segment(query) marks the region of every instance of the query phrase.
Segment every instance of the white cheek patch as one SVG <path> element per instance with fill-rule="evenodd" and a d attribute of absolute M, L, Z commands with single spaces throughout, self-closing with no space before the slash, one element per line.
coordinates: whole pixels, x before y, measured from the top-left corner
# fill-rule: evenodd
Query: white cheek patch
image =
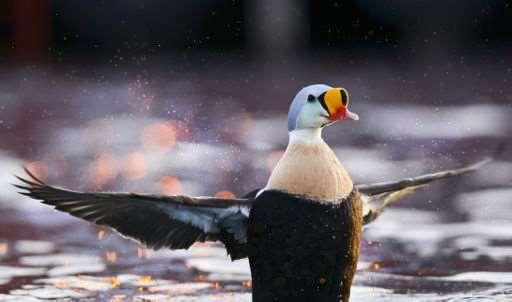
<path fill-rule="evenodd" d="M 297 121 L 297 129 L 310 128 L 318 128 L 322 127 L 326 123 L 330 123 L 329 119 L 327 118 L 328 114 L 322 106 L 317 102 L 313 103 L 306 103 L 299 114 Z"/>

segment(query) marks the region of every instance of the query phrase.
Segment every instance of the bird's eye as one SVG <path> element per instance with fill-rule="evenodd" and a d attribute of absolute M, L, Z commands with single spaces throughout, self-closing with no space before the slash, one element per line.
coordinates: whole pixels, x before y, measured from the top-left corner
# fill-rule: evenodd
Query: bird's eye
<path fill-rule="evenodd" d="M 307 101 L 311 103 L 315 101 L 316 99 L 316 97 L 315 96 L 310 94 L 308 97 Z"/>
<path fill-rule="evenodd" d="M 342 104 L 346 107 L 348 105 L 349 101 L 349 97 L 347 91 L 344 89 L 340 89 Z"/>

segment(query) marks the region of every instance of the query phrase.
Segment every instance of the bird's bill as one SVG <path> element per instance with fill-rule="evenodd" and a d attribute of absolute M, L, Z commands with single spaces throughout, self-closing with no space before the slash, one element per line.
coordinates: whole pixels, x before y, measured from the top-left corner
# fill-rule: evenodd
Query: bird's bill
<path fill-rule="evenodd" d="M 355 113 L 350 111 L 347 108 L 346 110 L 345 119 L 355 120 L 355 121 L 359 120 L 359 118 L 358 114 Z"/>
<path fill-rule="evenodd" d="M 355 120 L 355 121 L 359 120 L 359 116 L 355 113 L 348 110 L 349 109 L 343 106 L 339 108 L 334 112 L 329 115 L 329 119 L 333 121 L 346 120 Z"/>
<path fill-rule="evenodd" d="M 348 110 L 348 95 L 347 91 L 343 88 L 332 88 L 325 92 L 323 96 L 323 100 L 327 109 L 329 113 L 329 119 L 333 121 L 342 120 L 359 120 L 359 116 L 355 113 Z"/>

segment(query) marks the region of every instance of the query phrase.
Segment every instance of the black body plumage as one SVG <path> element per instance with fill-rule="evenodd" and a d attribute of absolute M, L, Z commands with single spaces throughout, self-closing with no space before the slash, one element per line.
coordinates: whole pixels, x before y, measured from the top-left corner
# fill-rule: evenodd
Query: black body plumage
<path fill-rule="evenodd" d="M 248 225 L 248 251 L 252 275 L 253 293 L 253 302 L 270 301 L 348 301 L 352 279 L 355 272 L 359 250 L 362 219 L 362 204 L 356 189 L 346 199 L 339 203 L 327 204 L 277 191 L 266 191 L 258 196 L 252 208 Z"/>

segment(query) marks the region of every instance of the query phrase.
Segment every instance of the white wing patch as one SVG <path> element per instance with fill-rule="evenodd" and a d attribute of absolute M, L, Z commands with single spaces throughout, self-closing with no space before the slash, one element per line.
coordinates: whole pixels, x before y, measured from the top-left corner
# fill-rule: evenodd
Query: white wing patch
<path fill-rule="evenodd" d="M 197 207 L 181 205 L 166 204 L 161 206 L 164 211 L 171 218 L 191 225 L 198 228 L 205 233 L 214 234 L 220 234 L 222 228 L 223 229 L 234 235 L 235 239 L 241 242 L 246 242 L 246 225 L 250 208 L 237 205 L 232 207 L 225 208 L 203 207 Z"/>

